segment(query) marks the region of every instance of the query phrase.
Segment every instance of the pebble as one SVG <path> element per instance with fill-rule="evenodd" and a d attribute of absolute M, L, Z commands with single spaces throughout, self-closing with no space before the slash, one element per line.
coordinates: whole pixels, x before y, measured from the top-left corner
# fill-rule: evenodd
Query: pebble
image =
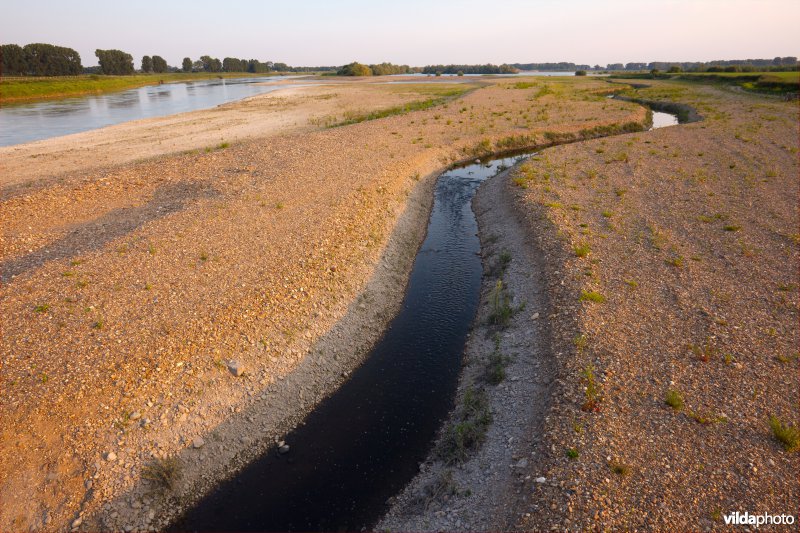
<path fill-rule="evenodd" d="M 203 439 L 200 436 L 196 437 L 192 440 L 192 446 L 197 449 L 203 447 L 205 443 Z"/>
<path fill-rule="evenodd" d="M 117 458 L 117 456 L 115 452 L 111 451 L 106 454 L 105 459 L 110 462 L 112 462 L 116 460 Z"/>
<path fill-rule="evenodd" d="M 519 468 L 524 468 L 528 466 L 528 461 L 526 458 L 522 458 L 516 463 L 516 467 Z"/>
<path fill-rule="evenodd" d="M 240 362 L 236 360 L 231 360 L 228 364 L 228 368 L 231 373 L 235 376 L 240 377 L 244 372 L 244 365 Z"/>
<path fill-rule="evenodd" d="M 138 411 L 134 411 L 130 416 L 130 420 L 134 421 L 140 418 L 141 418 L 141 413 Z"/>
<path fill-rule="evenodd" d="M 285 454 L 289 452 L 290 448 L 289 445 L 283 444 L 278 448 L 278 452 L 281 454 Z"/>
<path fill-rule="evenodd" d="M 76 528 L 80 526 L 82 523 L 82 518 L 78 517 L 72 522 L 71 526 L 72 528 Z"/>
<path fill-rule="evenodd" d="M 535 320 L 539 319 L 540 315 L 537 311 L 536 314 L 535 312 L 531 317 L 531 319 Z"/>
<path fill-rule="evenodd" d="M 546 478 L 544 477 L 537 477 L 535 480 L 536 483 L 544 483 L 546 482 Z"/>

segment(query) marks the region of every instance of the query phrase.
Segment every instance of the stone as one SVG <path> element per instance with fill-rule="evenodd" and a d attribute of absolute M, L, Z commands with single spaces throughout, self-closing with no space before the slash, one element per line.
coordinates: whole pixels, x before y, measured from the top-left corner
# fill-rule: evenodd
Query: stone
<path fill-rule="evenodd" d="M 537 477 L 535 480 L 536 483 L 544 483 L 546 482 L 546 478 L 544 477 Z"/>
<path fill-rule="evenodd" d="M 82 518 L 78 517 L 72 522 L 71 526 L 72 528 L 76 528 L 80 526 L 82 523 Z"/>
<path fill-rule="evenodd" d="M 200 436 L 196 437 L 192 440 L 192 446 L 196 449 L 198 449 L 204 446 L 204 441 Z"/>
<path fill-rule="evenodd" d="M 134 421 L 139 419 L 140 417 L 141 419 L 141 413 L 138 411 L 134 411 L 130 416 L 130 420 Z"/>
<path fill-rule="evenodd" d="M 284 444 L 278 448 L 278 452 L 281 454 L 285 454 L 289 452 L 290 448 L 289 445 Z"/>
<path fill-rule="evenodd" d="M 537 311 L 536 314 L 535 312 L 531 317 L 531 319 L 535 320 L 539 319 L 540 315 Z"/>
<path fill-rule="evenodd" d="M 519 468 L 526 468 L 528 465 L 528 461 L 526 458 L 522 458 L 516 463 L 516 467 Z"/>
<path fill-rule="evenodd" d="M 235 376 L 240 377 L 244 372 L 244 365 L 240 362 L 236 360 L 231 360 L 228 364 L 228 368 L 231 373 Z"/>
<path fill-rule="evenodd" d="M 115 452 L 111 451 L 106 454 L 105 459 L 110 462 L 112 462 L 116 460 L 117 458 L 117 456 Z"/>

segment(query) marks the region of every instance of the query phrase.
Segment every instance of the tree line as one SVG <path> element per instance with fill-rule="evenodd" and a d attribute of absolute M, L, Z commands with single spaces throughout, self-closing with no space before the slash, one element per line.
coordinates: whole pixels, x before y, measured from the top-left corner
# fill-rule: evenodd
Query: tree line
<path fill-rule="evenodd" d="M 82 73 L 83 69 L 80 56 L 74 49 L 43 43 L 34 43 L 21 46 L 14 44 L 6 44 L 0 45 L 0 71 L 3 75 L 20 76 L 28 75 L 35 76 L 54 76 L 77 75 Z"/>

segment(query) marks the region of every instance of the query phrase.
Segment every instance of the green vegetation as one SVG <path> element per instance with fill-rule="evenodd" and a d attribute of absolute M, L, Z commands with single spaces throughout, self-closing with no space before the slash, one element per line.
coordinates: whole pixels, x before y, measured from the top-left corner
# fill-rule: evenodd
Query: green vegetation
<path fill-rule="evenodd" d="M 665 396 L 665 403 L 677 411 L 682 410 L 684 406 L 684 402 L 683 397 L 679 391 L 673 389 L 669 389 Z"/>
<path fill-rule="evenodd" d="M 3 76 L 22 76 L 26 75 L 41 76 L 72 76 L 80 74 L 83 69 L 80 56 L 74 49 L 43 43 L 34 43 L 21 47 L 15 44 L 8 44 L 0 45 L 0 60 Z"/>
<path fill-rule="evenodd" d="M 465 392 L 462 403 L 458 410 L 455 423 L 448 428 L 437 452 L 438 457 L 450 464 L 462 462 L 468 458 L 468 454 L 482 443 L 489 425 L 492 419 L 488 398 L 483 390 L 475 390 L 469 387 Z"/>
<path fill-rule="evenodd" d="M 585 243 L 579 243 L 573 248 L 576 256 L 582 258 L 586 257 L 590 252 L 590 246 Z"/>
<path fill-rule="evenodd" d="M 507 326 L 514 311 L 510 304 L 510 298 L 502 280 L 498 280 L 490 296 L 491 312 L 489 318 L 489 323 L 495 325 L 502 327 Z"/>
<path fill-rule="evenodd" d="M 582 290 L 579 299 L 581 301 L 587 301 L 597 303 L 602 303 L 606 302 L 606 297 L 602 294 L 596 291 L 592 291 Z"/>
<path fill-rule="evenodd" d="M 331 125 L 329 127 L 338 127 L 392 116 L 405 114 L 411 112 L 429 109 L 443 104 L 452 99 L 462 95 L 471 90 L 471 87 L 457 86 L 452 86 L 445 87 L 410 88 L 406 87 L 402 88 L 403 91 L 411 91 L 419 93 L 436 94 L 436 97 L 418 101 L 410 102 L 405 104 L 367 113 L 363 113 L 353 112 L 345 114 L 344 120 Z"/>
<path fill-rule="evenodd" d="M 111 76 L 89 75 L 62 77 L 37 77 L 6 79 L 0 80 L 0 101 L 29 100 L 36 99 L 53 98 L 110 92 L 169 82 L 188 81 L 220 77 L 238 77 L 249 76 L 249 74 L 225 74 L 211 75 L 207 73 L 165 73 L 163 74 L 148 74 L 121 76 Z"/>
<path fill-rule="evenodd" d="M 94 51 L 98 59 L 101 74 L 116 75 L 129 75 L 134 73 L 133 57 L 129 54 L 118 50 L 104 50 L 98 49 Z"/>
<path fill-rule="evenodd" d="M 500 348 L 500 340 L 499 335 L 495 334 L 494 340 L 495 346 L 493 353 L 490 355 L 485 375 L 486 381 L 492 385 L 497 385 L 505 379 L 506 375 L 505 369 L 511 361 L 509 357 L 501 353 Z"/>
<path fill-rule="evenodd" d="M 34 307 L 34 312 L 39 313 L 45 313 L 50 309 L 50 305 L 48 304 L 41 304 Z"/>
<path fill-rule="evenodd" d="M 777 417 L 773 415 L 770 415 L 769 420 L 769 425 L 774 437 L 781 443 L 787 452 L 792 452 L 798 450 L 800 447 L 800 431 L 794 426 L 789 424 L 785 424 Z"/>
<path fill-rule="evenodd" d="M 161 491 L 174 489 L 177 483 L 180 472 L 180 466 L 176 458 L 170 456 L 169 458 L 157 459 L 144 466 L 141 473 L 142 477 L 154 484 L 156 489 Z"/>
<path fill-rule="evenodd" d="M 587 412 L 599 412 L 602 399 L 602 395 L 600 387 L 596 380 L 594 373 L 594 366 L 589 363 L 582 372 L 582 378 L 585 385 L 585 400 L 581 408 Z"/>
<path fill-rule="evenodd" d="M 629 475 L 631 470 L 630 466 L 618 461 L 613 461 L 608 465 L 614 473 L 620 476 L 624 477 Z"/>
<path fill-rule="evenodd" d="M 566 452 L 566 456 L 570 459 L 577 459 L 579 456 L 579 451 L 575 448 L 568 448 Z"/>

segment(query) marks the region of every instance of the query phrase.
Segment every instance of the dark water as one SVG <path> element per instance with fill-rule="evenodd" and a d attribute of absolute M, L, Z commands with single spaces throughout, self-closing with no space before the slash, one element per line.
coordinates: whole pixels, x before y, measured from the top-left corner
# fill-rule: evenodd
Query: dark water
<path fill-rule="evenodd" d="M 401 310 L 368 357 L 345 384 L 310 413 L 304 423 L 285 437 L 291 452 L 280 457 L 273 450 L 249 465 L 238 475 L 215 490 L 172 526 L 172 530 L 227 531 L 335 531 L 371 528 L 386 510 L 385 500 L 399 492 L 417 472 L 452 405 L 467 335 L 477 309 L 482 271 L 476 221 L 470 203 L 480 182 L 515 162 L 513 158 L 504 158 L 485 165 L 475 164 L 443 173 L 438 179 L 427 236 L 415 260 Z"/>
<path fill-rule="evenodd" d="M 218 105 L 247 97 L 273 91 L 291 85 L 271 86 L 257 85 L 258 82 L 286 79 L 280 76 L 269 77 L 201 80 L 150 86 L 104 94 L 30 103 L 6 105 L 0 108 L 0 146 L 7 146 L 85 131 L 132 120 L 161 116 L 214 107 Z"/>

